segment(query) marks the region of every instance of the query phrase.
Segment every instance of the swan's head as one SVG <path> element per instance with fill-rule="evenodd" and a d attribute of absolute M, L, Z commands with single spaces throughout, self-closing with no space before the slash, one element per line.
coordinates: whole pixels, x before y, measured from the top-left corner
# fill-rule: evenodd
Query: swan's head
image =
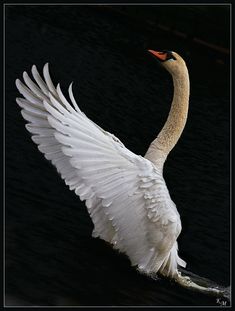
<path fill-rule="evenodd" d="M 171 51 L 165 51 L 167 50 L 161 51 L 148 50 L 163 66 L 167 70 L 172 74 L 176 73 L 184 67 L 186 67 L 185 63 L 183 59 L 180 55 L 175 52 Z"/>

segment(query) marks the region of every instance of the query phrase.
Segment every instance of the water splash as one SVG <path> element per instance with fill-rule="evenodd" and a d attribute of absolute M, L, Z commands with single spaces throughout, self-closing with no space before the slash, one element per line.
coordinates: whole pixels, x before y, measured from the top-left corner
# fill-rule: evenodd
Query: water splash
<path fill-rule="evenodd" d="M 201 292 L 218 298 L 218 304 L 222 303 L 224 301 L 230 302 L 231 298 L 231 286 L 226 287 L 219 285 L 215 282 L 210 280 L 210 279 L 203 277 L 202 277 L 184 269 L 180 268 L 179 271 L 180 276 L 182 276 L 182 282 L 176 280 L 176 282 L 188 289 Z M 224 300 L 219 300 L 222 299 Z"/>

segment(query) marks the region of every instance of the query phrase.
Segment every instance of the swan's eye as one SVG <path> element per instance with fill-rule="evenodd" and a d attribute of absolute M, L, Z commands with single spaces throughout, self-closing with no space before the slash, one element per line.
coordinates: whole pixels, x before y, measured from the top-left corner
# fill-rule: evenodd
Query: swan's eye
<path fill-rule="evenodd" d="M 168 51 L 167 54 L 166 60 L 172 61 L 176 60 L 175 56 L 173 55 L 171 51 Z"/>

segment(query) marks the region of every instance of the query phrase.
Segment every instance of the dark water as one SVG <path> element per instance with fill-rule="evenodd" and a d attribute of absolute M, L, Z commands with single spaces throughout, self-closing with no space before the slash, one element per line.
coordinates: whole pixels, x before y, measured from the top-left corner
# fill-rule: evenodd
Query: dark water
<path fill-rule="evenodd" d="M 189 68 L 191 84 L 190 110 L 186 127 L 180 140 L 165 164 L 164 175 L 172 197 L 181 215 L 183 229 L 179 239 L 180 255 L 188 263 L 187 270 L 225 286 L 230 285 L 230 171 L 229 167 L 230 125 L 229 73 L 227 59 L 199 46 L 143 24 L 101 7 L 69 6 L 8 6 L 6 10 L 6 101 L 5 105 L 6 129 L 6 305 L 126 306 L 219 306 L 215 298 L 187 291 L 166 280 L 153 280 L 138 274 L 130 265 L 126 257 L 114 251 L 103 241 L 91 238 L 92 224 L 84 205 L 75 194 L 66 187 L 54 169 L 37 150 L 24 126 L 24 122 L 15 101 L 18 95 L 14 82 L 25 70 L 29 71 L 34 63 L 40 68 L 49 61 L 52 77 L 66 89 L 70 82 L 74 80 L 74 92 L 81 109 L 95 122 L 121 139 L 127 147 L 138 154 L 144 155 L 148 146 L 165 122 L 170 105 L 173 90 L 170 76 L 145 52 L 147 48 L 171 49 L 179 52 L 185 59 Z"/>

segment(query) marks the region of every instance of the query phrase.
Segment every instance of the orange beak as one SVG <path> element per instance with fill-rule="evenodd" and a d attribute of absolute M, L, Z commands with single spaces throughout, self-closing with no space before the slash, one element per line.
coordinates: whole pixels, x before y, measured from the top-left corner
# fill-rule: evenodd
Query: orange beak
<path fill-rule="evenodd" d="M 161 61 L 165 61 L 167 57 L 167 53 L 163 52 L 160 52 L 152 50 L 147 50 Z"/>

